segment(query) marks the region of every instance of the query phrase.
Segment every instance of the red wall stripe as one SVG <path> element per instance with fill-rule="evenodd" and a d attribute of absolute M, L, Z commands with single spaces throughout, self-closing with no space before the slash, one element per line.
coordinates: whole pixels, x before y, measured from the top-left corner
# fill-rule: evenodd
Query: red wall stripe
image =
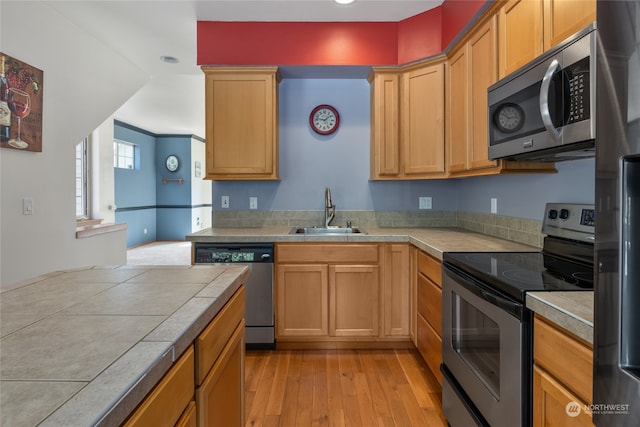
<path fill-rule="evenodd" d="M 398 40 L 398 64 L 403 64 L 421 59 L 441 53 L 442 6 L 440 6 L 425 12 L 403 20 L 399 23 Z"/>
<path fill-rule="evenodd" d="M 241 22 L 197 21 L 197 64 L 202 65 L 399 65 L 439 54 L 484 4 L 487 0 L 445 0 L 441 6 L 398 22 Z"/>
<path fill-rule="evenodd" d="M 474 16 L 485 4 L 487 0 L 445 0 L 442 6 L 442 19 L 444 23 L 442 27 L 442 39 L 441 50 L 444 50 L 448 45 L 471 20 Z"/>

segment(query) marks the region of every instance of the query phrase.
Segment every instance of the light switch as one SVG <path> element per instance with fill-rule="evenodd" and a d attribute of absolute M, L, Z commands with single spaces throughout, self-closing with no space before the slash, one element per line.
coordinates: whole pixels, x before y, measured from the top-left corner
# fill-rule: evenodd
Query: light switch
<path fill-rule="evenodd" d="M 496 214 L 497 212 L 497 198 L 491 198 L 491 212 L 492 214 Z"/>
<path fill-rule="evenodd" d="M 221 207 L 224 208 L 229 208 L 229 196 L 222 196 L 221 199 Z"/>
<path fill-rule="evenodd" d="M 33 213 L 33 199 L 31 198 L 23 198 L 23 215 L 32 215 Z"/>
<path fill-rule="evenodd" d="M 257 209 L 258 209 L 258 198 L 256 197 L 250 197 L 249 204 L 250 209 L 254 210 Z"/>

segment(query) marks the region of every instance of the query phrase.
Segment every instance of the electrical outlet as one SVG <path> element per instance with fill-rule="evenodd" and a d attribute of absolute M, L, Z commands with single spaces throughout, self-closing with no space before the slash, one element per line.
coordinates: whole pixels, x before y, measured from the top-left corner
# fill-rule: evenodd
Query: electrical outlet
<path fill-rule="evenodd" d="M 143 234 L 145 234 L 145 236 L 148 232 L 147 228 L 144 228 L 143 230 Z"/>
<path fill-rule="evenodd" d="M 249 200 L 249 208 L 253 210 L 258 209 L 258 198 L 256 197 L 250 197 Z"/>
<path fill-rule="evenodd" d="M 229 196 L 221 196 L 221 207 L 224 208 L 229 208 Z"/>
<path fill-rule="evenodd" d="M 419 209 L 432 209 L 432 197 L 419 197 Z"/>
<path fill-rule="evenodd" d="M 497 212 L 497 198 L 491 198 L 491 212 L 492 214 L 496 214 Z"/>

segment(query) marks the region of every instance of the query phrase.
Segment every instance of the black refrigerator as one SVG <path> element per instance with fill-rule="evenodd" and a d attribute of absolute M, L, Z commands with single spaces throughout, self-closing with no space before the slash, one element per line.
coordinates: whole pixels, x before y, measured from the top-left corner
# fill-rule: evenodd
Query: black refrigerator
<path fill-rule="evenodd" d="M 596 125 L 596 230 L 594 348 L 594 373 L 593 420 L 597 427 L 621 427 L 640 426 L 640 1 L 599 1 L 597 3 L 597 22 L 599 41 L 597 58 Z"/>

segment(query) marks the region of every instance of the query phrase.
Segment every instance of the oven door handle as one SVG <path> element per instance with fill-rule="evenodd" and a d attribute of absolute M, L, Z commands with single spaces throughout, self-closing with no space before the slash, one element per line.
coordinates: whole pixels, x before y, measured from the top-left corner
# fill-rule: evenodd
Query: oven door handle
<path fill-rule="evenodd" d="M 457 283 L 475 295 L 490 303 L 491 304 L 500 308 L 519 319 L 523 319 L 523 308 L 522 304 L 510 300 L 495 293 L 482 288 L 480 285 L 475 283 L 472 279 L 468 278 L 464 274 L 454 267 L 447 265 L 446 267 L 454 277 L 451 278 Z"/>

